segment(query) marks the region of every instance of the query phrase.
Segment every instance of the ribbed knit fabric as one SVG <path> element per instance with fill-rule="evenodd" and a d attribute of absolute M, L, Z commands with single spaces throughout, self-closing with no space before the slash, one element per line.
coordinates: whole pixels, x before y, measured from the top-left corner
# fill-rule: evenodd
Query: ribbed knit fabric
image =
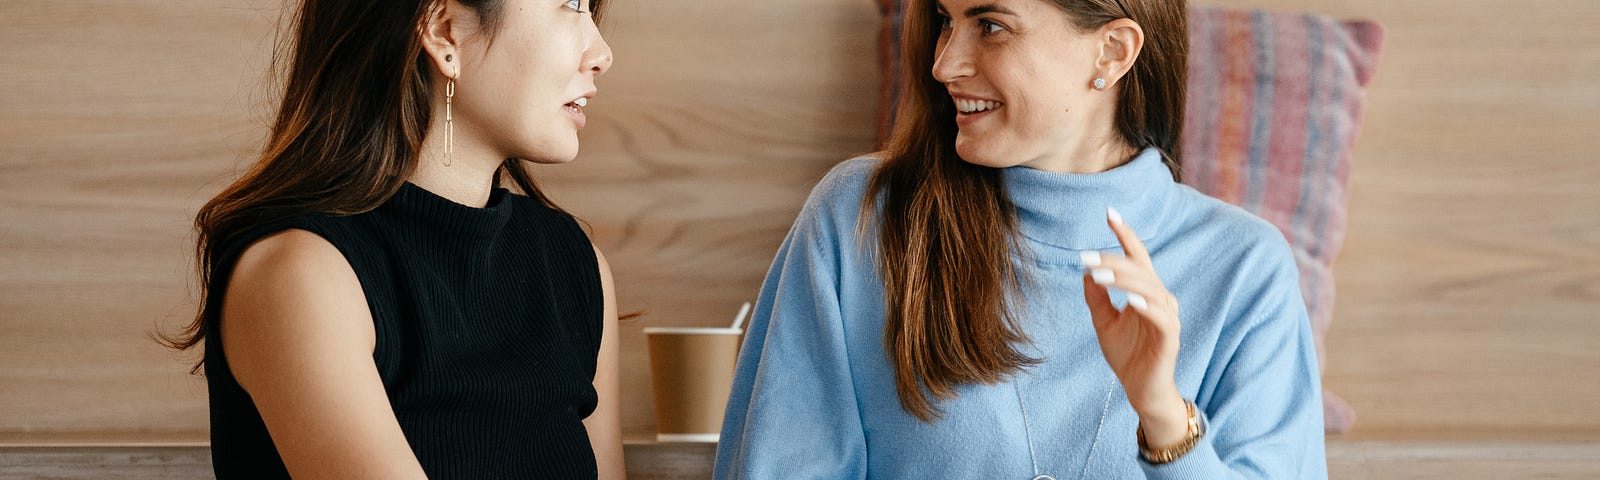
<path fill-rule="evenodd" d="M 351 216 L 313 215 L 254 231 L 228 246 L 218 258 L 210 287 L 205 367 L 209 386 L 213 464 L 218 479 L 289 477 L 254 403 L 231 375 L 217 326 L 226 283 L 240 252 L 263 236 L 290 228 L 308 230 L 326 239 L 341 251 L 359 278 L 375 323 L 376 341 L 374 360 L 401 428 L 426 473 L 433 479 L 596 478 L 596 462 L 582 420 L 594 411 L 598 399 L 592 385 L 602 330 L 602 294 L 597 263 L 590 241 L 571 216 L 526 197 L 495 189 L 485 209 L 460 205 L 407 182 L 395 196 L 374 211 Z"/>

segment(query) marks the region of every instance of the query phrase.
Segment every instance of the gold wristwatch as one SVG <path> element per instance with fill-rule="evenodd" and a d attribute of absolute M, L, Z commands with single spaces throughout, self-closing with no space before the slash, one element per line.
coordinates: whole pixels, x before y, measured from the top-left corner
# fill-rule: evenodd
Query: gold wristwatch
<path fill-rule="evenodd" d="M 1188 413 L 1187 426 L 1187 434 L 1184 440 L 1173 446 L 1159 450 L 1152 449 L 1147 443 L 1142 427 L 1138 429 L 1137 437 L 1141 456 L 1145 462 L 1154 465 L 1169 463 L 1178 459 L 1193 450 L 1206 433 L 1207 423 L 1202 415 L 1197 412 L 1197 408 L 1194 402 L 1185 399 L 1185 405 Z"/>

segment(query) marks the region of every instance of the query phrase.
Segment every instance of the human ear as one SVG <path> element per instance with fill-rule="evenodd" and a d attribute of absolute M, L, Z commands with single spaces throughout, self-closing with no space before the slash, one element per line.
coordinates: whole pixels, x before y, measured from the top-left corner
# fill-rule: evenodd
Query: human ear
<path fill-rule="evenodd" d="M 1093 35 L 1099 45 L 1097 58 L 1094 64 L 1096 79 L 1105 79 L 1104 86 L 1097 82 L 1093 83 L 1098 91 L 1115 84 L 1131 70 L 1141 51 L 1145 38 L 1142 28 L 1131 19 L 1121 18 L 1107 23 L 1095 31 Z"/>
<path fill-rule="evenodd" d="M 454 79 L 460 76 L 462 60 L 460 56 L 461 45 L 458 39 L 457 24 L 464 20 L 461 14 L 465 9 L 462 5 L 451 0 L 442 0 L 433 5 L 420 21 L 418 27 L 421 46 L 439 72 L 445 77 Z"/>

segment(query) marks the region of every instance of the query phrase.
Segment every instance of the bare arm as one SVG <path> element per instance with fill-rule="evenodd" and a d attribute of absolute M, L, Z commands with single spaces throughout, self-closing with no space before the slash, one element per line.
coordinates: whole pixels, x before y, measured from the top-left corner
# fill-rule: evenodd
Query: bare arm
<path fill-rule="evenodd" d="M 593 385 L 598 395 L 598 404 L 594 413 L 584 421 L 596 457 L 600 480 L 622 480 L 626 478 L 620 422 L 619 373 L 619 350 L 617 328 L 617 312 L 613 282 L 610 268 L 603 254 L 596 247 L 595 252 L 599 266 L 604 303 L 603 314 L 603 332 Z"/>
<path fill-rule="evenodd" d="M 244 251 L 230 279 L 223 306 L 220 333 L 230 371 L 254 401 L 289 473 L 296 479 L 422 479 L 426 476 L 399 427 L 373 359 L 375 336 L 373 321 L 357 276 L 341 253 L 323 238 L 303 230 L 290 230 L 264 238 Z"/>

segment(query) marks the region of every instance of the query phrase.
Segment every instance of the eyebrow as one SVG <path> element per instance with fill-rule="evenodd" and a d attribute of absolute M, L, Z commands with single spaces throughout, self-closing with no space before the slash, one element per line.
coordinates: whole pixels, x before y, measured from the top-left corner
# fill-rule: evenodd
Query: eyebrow
<path fill-rule="evenodd" d="M 1017 16 L 1016 13 L 997 4 L 993 3 L 988 3 L 967 9 L 965 13 L 966 17 L 972 17 L 988 13 L 996 13 Z"/>
<path fill-rule="evenodd" d="M 1014 16 L 1018 16 L 1016 13 L 995 3 L 988 3 L 968 8 L 965 12 L 965 17 L 973 17 L 988 13 L 996 13 Z M 937 6 L 939 12 L 946 12 L 947 10 L 941 1 Z"/>

